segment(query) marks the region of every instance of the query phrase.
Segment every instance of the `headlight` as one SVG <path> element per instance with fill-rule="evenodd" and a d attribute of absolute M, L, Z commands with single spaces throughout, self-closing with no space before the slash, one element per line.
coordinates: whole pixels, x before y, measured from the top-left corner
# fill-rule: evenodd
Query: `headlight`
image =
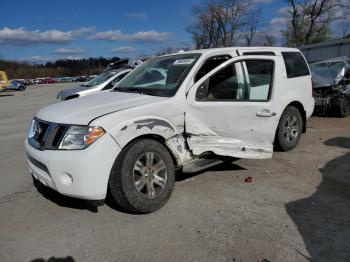
<path fill-rule="evenodd" d="M 84 149 L 86 148 L 97 140 L 102 136 L 106 133 L 105 132 L 104 129 L 100 127 L 78 126 L 71 126 L 66 133 L 60 144 L 58 149 L 71 150 L 75 150 Z"/>
<path fill-rule="evenodd" d="M 29 128 L 28 134 L 28 138 L 33 138 L 35 134 L 35 130 L 37 125 L 37 123 L 35 119 L 33 119 Z"/>

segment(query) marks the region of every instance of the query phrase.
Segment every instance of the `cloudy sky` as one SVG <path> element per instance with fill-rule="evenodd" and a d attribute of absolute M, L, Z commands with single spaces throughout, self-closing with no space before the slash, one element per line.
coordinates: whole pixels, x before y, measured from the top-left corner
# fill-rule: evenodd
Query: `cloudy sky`
<path fill-rule="evenodd" d="M 60 58 L 78 58 L 103 56 L 108 57 L 116 56 L 125 57 L 151 54 L 168 47 L 180 47 L 192 44 L 191 37 L 185 30 L 191 23 L 191 7 L 201 2 L 200 0 L 184 0 L 168 1 L 162 0 L 142 1 L 138 0 L 128 1 L 111 0 L 97 1 L 66 0 L 52 1 L 37 0 L 33 1 L 25 0 L 1 0 L 0 31 L 0 58 L 4 59 L 33 61 L 37 62 L 54 60 Z M 262 9 L 265 25 L 269 32 L 278 35 L 281 28 L 285 23 L 285 3 L 281 0 L 251 0 Z"/>

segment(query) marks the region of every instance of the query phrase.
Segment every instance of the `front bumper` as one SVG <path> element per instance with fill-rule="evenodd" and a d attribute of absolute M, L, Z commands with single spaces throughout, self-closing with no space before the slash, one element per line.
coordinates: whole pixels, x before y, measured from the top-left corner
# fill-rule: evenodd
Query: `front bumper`
<path fill-rule="evenodd" d="M 64 195 L 82 199 L 93 200 L 100 200 L 105 199 L 107 191 L 108 182 L 111 169 L 116 158 L 121 150 L 119 146 L 109 134 L 105 134 L 89 147 L 83 150 L 45 150 L 43 151 L 36 149 L 29 145 L 26 138 L 25 145 L 28 162 L 32 175 L 42 183 L 47 186 Z"/>

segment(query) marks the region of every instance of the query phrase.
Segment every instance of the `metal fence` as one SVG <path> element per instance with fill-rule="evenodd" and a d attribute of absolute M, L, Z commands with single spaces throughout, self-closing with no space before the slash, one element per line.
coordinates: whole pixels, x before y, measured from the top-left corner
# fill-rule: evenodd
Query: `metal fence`
<path fill-rule="evenodd" d="M 350 57 L 350 38 L 346 39 L 334 40 L 326 42 L 321 43 L 302 46 L 297 47 L 302 51 L 302 52 L 306 58 L 309 63 L 314 62 L 325 60 L 337 57 L 345 56 Z"/>

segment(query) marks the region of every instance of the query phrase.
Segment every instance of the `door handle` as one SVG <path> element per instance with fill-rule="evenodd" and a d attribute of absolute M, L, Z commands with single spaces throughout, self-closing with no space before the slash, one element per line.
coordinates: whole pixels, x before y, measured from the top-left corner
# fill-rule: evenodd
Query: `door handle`
<path fill-rule="evenodd" d="M 267 109 L 264 109 L 256 113 L 256 116 L 261 117 L 271 117 L 276 115 L 276 113 L 275 112 L 271 112 L 271 111 Z"/>

